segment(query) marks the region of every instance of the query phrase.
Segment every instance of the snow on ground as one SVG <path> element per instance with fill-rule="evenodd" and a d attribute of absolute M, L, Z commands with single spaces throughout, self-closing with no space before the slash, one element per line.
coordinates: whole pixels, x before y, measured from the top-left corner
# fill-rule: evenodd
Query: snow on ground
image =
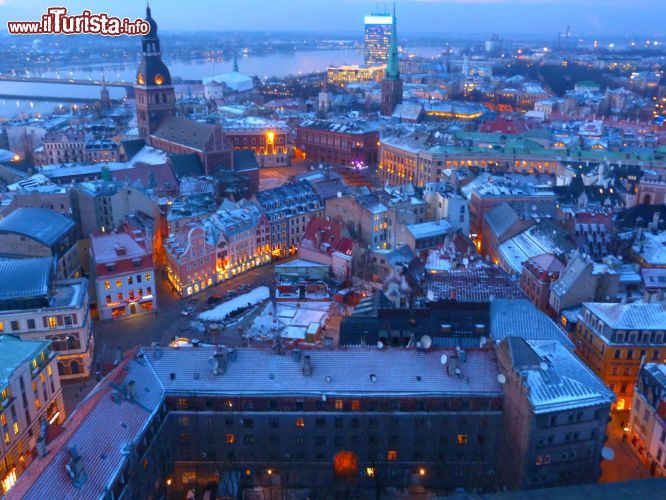
<path fill-rule="evenodd" d="M 223 321 L 229 314 L 238 309 L 251 305 L 255 305 L 270 298 L 270 289 L 266 286 L 260 286 L 247 293 L 233 298 L 217 306 L 213 309 L 200 313 L 197 317 L 203 321 Z"/>
<path fill-rule="evenodd" d="M 324 302 L 277 302 L 274 314 L 273 304 L 267 304 L 256 318 L 247 335 L 258 337 L 272 337 L 278 330 L 284 338 L 297 338 L 304 339 L 306 331 L 310 324 L 315 323 L 323 324 L 327 316 L 332 303 L 328 301 Z"/>

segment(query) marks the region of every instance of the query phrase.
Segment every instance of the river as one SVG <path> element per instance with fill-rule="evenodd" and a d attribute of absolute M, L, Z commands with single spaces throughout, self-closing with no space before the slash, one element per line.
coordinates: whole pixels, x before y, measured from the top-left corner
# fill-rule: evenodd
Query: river
<path fill-rule="evenodd" d="M 363 51 L 351 50 L 322 50 L 320 51 L 298 51 L 291 53 L 278 53 L 265 56 L 247 56 L 239 58 L 239 70 L 243 73 L 264 79 L 272 76 L 281 77 L 323 71 L 327 66 L 334 65 L 362 63 Z M 27 99 L 0 99 L 0 117 L 11 118 L 22 113 L 47 113 L 59 106 L 71 106 L 73 102 L 60 102 L 58 97 L 69 97 L 98 98 L 100 88 L 95 86 L 75 86 L 64 84 L 37 84 L 18 82 L 0 82 L 0 95 L 39 96 L 54 99 L 31 101 Z M 69 79 L 100 79 L 102 73 L 108 81 L 133 81 L 138 62 L 127 62 L 109 65 L 93 65 L 65 68 L 58 70 L 30 73 L 30 76 Z M 171 61 L 165 56 L 165 61 L 168 65 L 173 77 L 194 80 L 232 71 L 232 60 L 211 60 Z M 418 47 L 409 50 L 417 55 L 431 57 L 441 53 L 442 48 L 430 47 Z M 109 91 L 112 99 L 120 99 L 124 94 L 124 89 L 111 87 Z"/>

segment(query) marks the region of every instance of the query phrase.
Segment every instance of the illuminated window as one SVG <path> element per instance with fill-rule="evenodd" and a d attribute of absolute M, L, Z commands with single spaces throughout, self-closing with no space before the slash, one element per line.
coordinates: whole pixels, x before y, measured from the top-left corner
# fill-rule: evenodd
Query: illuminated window
<path fill-rule="evenodd" d="M 343 400 L 339 399 L 336 399 L 335 402 L 335 409 L 338 410 L 342 410 L 343 408 Z"/>
<path fill-rule="evenodd" d="M 372 467 L 367 467 L 366 470 L 366 475 L 369 477 L 375 477 L 375 469 Z"/>
<path fill-rule="evenodd" d="M 55 317 L 48 317 L 48 326 L 51 328 L 56 328 L 57 326 L 57 318 Z"/>
<path fill-rule="evenodd" d="M 145 82 L 144 77 L 142 73 L 139 73 L 137 76 L 137 83 L 141 85 L 143 85 Z"/>
<path fill-rule="evenodd" d="M 154 77 L 154 83 L 157 85 L 161 85 L 164 83 L 164 79 L 163 75 L 159 74 L 156 74 Z"/>
<path fill-rule="evenodd" d="M 360 410 L 360 401 L 358 400 L 352 400 L 351 405 L 351 407 L 353 411 L 357 411 Z"/>
<path fill-rule="evenodd" d="M 296 427 L 301 428 L 305 427 L 304 426 L 304 419 L 302 418 L 297 418 L 296 421 Z"/>
<path fill-rule="evenodd" d="M 43 372 L 41 372 L 40 375 L 40 381 L 43 383 L 45 383 L 45 376 Z"/>
<path fill-rule="evenodd" d="M 150 273 L 146 273 L 145 276 L 145 280 L 147 281 L 151 281 L 151 275 Z"/>
<path fill-rule="evenodd" d="M 468 441 L 468 436 L 464 434 L 459 434 L 457 437 L 458 444 L 462 446 L 462 445 L 466 445 Z"/>
<path fill-rule="evenodd" d="M 52 376 L 52 368 L 49 364 L 49 366 L 47 366 L 47 374 L 50 376 Z"/>
<path fill-rule="evenodd" d="M 13 427 L 13 429 L 16 436 L 19 432 L 19 426 L 17 422 L 14 422 Z"/>
<path fill-rule="evenodd" d="M 118 301 L 122 301 L 123 299 L 123 293 L 121 292 L 120 291 L 117 295 L 117 299 Z"/>
<path fill-rule="evenodd" d="M 0 422 L 3 426 L 6 425 L 7 425 L 6 417 L 3 413 L 1 416 L 0 414 Z"/>
<path fill-rule="evenodd" d="M 122 281 L 121 279 L 117 279 L 116 282 L 116 287 L 119 288 L 122 286 Z"/>
<path fill-rule="evenodd" d="M 41 407 L 41 403 L 39 399 L 40 398 L 35 398 L 35 406 L 38 411 Z"/>
<path fill-rule="evenodd" d="M 110 286 L 110 281 L 108 280 L 107 279 L 104 283 L 104 288 L 106 289 L 110 289 L 111 285 Z"/>
<path fill-rule="evenodd" d="M 398 455 L 397 451 L 394 451 L 392 450 L 387 452 L 387 460 L 392 461 L 398 460 L 397 459 Z"/>
<path fill-rule="evenodd" d="M 9 433 L 7 432 L 5 432 L 4 436 L 4 440 L 6 444 L 9 444 L 10 440 Z"/>
<path fill-rule="evenodd" d="M 233 444 L 235 441 L 235 435 L 231 433 L 227 434 L 226 435 L 226 440 L 227 444 Z"/>

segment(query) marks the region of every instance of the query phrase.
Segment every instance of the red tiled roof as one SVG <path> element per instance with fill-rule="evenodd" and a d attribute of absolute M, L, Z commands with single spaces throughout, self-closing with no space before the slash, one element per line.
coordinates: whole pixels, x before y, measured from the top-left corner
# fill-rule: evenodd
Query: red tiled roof
<path fill-rule="evenodd" d="M 351 255 L 353 243 L 351 239 L 344 236 L 344 225 L 336 221 L 315 217 L 310 220 L 303 237 L 300 245 L 320 252 L 328 254 L 339 252 Z"/>

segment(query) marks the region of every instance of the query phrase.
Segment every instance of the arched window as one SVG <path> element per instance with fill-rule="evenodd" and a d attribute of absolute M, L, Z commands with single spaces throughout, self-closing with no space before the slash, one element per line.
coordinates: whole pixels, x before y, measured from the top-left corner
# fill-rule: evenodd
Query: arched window
<path fill-rule="evenodd" d="M 58 336 L 52 336 L 47 339 L 52 341 L 52 347 L 54 351 L 62 351 L 63 349 L 63 344 L 61 338 Z"/>
<path fill-rule="evenodd" d="M 76 337 L 72 335 L 68 335 L 66 338 L 66 346 L 67 350 L 71 350 L 78 349 L 78 343 Z"/>
<path fill-rule="evenodd" d="M 648 194 L 646 194 L 643 199 L 643 204 L 648 204 L 648 206 L 651 202 L 651 196 Z"/>
<path fill-rule="evenodd" d="M 79 362 L 75 360 L 72 360 L 70 364 L 71 370 L 71 374 L 76 374 L 80 373 L 80 369 Z"/>
<path fill-rule="evenodd" d="M 57 363 L 58 371 L 59 375 L 61 376 L 65 375 L 65 371 L 63 363 L 59 362 Z"/>

